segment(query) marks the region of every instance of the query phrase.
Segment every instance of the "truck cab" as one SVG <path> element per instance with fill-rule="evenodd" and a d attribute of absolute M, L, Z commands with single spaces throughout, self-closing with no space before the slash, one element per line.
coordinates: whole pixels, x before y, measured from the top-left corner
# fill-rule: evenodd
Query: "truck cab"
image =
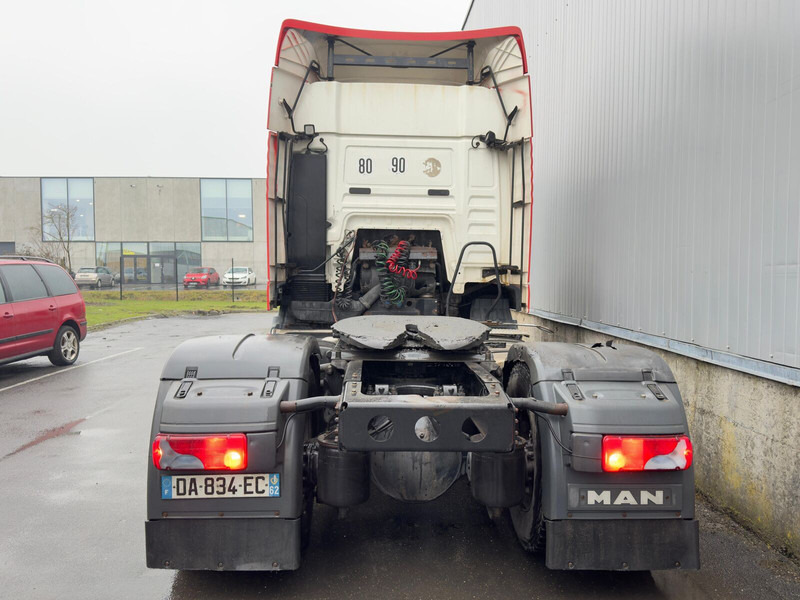
<path fill-rule="evenodd" d="M 355 314 L 452 314 L 480 320 L 510 321 L 510 311 L 527 305 L 532 191 L 530 149 L 531 127 L 530 86 L 520 29 L 512 27 L 467 32 L 410 34 L 351 30 L 289 20 L 283 25 L 272 80 L 269 111 L 270 149 L 268 192 L 275 228 L 270 232 L 271 288 L 285 324 L 314 323 L 325 325 Z"/>

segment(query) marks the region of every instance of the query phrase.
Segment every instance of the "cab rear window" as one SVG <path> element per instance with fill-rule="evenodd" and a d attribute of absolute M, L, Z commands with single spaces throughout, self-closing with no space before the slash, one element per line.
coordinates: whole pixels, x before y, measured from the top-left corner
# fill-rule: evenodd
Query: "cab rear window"
<path fill-rule="evenodd" d="M 0 274 L 2 274 L 12 301 L 17 302 L 47 297 L 48 295 L 46 288 L 40 277 L 31 265 L 5 265 L 0 267 Z"/>
<path fill-rule="evenodd" d="M 72 279 L 64 270 L 57 266 L 53 265 L 37 265 L 36 268 L 53 296 L 62 296 L 77 293 L 77 289 L 75 284 Z"/>

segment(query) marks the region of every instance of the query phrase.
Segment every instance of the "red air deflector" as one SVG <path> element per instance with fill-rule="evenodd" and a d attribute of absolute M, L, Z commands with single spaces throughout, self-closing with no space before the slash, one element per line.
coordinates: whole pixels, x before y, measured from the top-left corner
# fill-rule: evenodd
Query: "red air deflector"
<path fill-rule="evenodd" d="M 607 472 L 630 471 L 668 470 L 686 470 L 692 465 L 692 444 L 688 436 L 604 436 L 602 446 L 603 462 L 603 470 Z"/>
<path fill-rule="evenodd" d="M 236 471 L 245 469 L 247 465 L 247 439 L 245 434 L 158 434 L 153 443 L 153 461 L 156 468 L 160 470 L 189 470 L 193 469 L 208 470 L 225 470 Z"/>

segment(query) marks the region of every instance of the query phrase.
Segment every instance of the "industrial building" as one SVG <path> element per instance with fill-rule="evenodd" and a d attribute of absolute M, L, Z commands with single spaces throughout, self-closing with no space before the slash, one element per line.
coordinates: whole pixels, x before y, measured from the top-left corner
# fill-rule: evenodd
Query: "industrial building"
<path fill-rule="evenodd" d="M 655 348 L 667 359 L 683 391 L 695 443 L 697 484 L 702 492 L 780 545 L 799 551 L 800 515 L 795 508 L 800 481 L 800 418 L 800 188 L 800 12 L 795 2 L 775 0 L 754 3 L 745 1 L 671 0 L 658 2 L 546 0 L 542 2 L 474 0 L 463 25 L 464 30 L 516 24 L 523 30 L 532 88 L 534 187 L 530 317 L 522 315 L 553 334 L 535 328 L 540 339 L 588 342 L 627 341 Z"/>
<path fill-rule="evenodd" d="M 265 179 L 220 178 L 71 177 L 0 177 L 0 254 L 13 254 L 48 249 L 63 258 L 59 240 L 69 240 L 70 267 L 75 271 L 82 266 L 107 266 L 116 274 L 122 273 L 126 283 L 149 284 L 173 283 L 192 267 L 209 266 L 223 272 L 233 264 L 254 268 L 258 283 L 267 282 Z"/>

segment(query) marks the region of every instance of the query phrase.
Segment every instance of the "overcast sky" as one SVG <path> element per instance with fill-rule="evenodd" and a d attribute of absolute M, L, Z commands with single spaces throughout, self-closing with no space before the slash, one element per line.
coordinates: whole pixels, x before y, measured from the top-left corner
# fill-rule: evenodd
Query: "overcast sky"
<path fill-rule="evenodd" d="M 460 30 L 470 0 L 367 0 L 213 1 L 143 0 L 124 2 L 116 0 L 0 0 L 0 176 L 191 176 L 264 177 L 268 88 L 280 24 L 286 17 L 348 27 L 408 31 L 437 31 Z"/>

